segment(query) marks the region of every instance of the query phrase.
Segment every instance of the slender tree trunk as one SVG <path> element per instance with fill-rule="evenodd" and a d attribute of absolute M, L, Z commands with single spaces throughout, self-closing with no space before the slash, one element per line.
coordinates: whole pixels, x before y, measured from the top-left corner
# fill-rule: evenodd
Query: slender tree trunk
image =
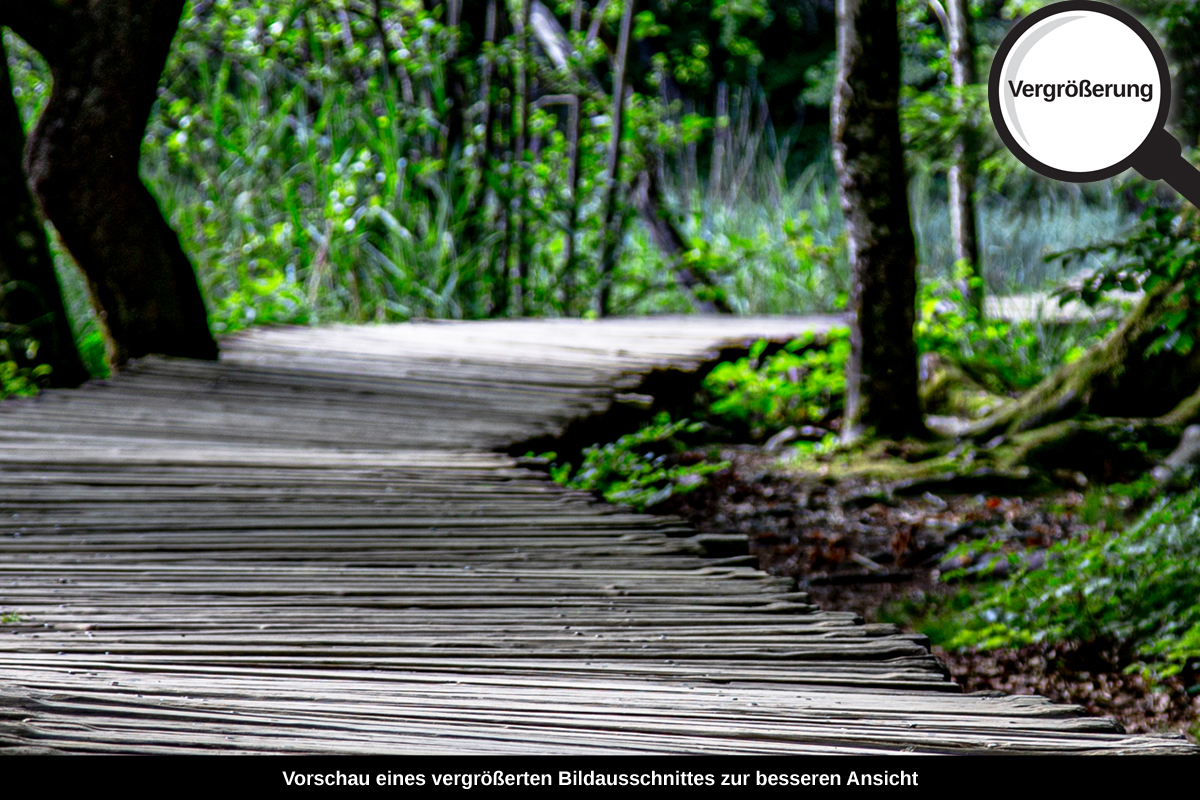
<path fill-rule="evenodd" d="M 45 232 L 27 183 L 22 161 L 26 142 L 23 125 L 13 96 L 5 49 L 0 37 L 0 324 L 6 326 L 5 337 L 15 347 L 12 355 L 19 362 L 47 364 L 53 369 L 49 377 L 50 386 L 76 387 L 89 377 L 76 348 L 70 323 L 66 313 Z M 16 341 L 34 340 L 37 344 L 37 358 L 27 359 L 24 353 L 28 346 Z"/>
<path fill-rule="evenodd" d="M 593 8 L 591 14 L 591 21 L 585 38 L 584 51 L 598 37 L 599 30 L 604 18 L 609 4 L 612 0 L 600 0 Z"/>
<path fill-rule="evenodd" d="M 562 284 L 563 290 L 563 311 L 565 316 L 570 316 L 575 292 L 576 248 L 576 239 L 579 221 L 579 179 L 580 157 L 579 148 L 581 116 L 581 102 L 578 95 L 574 95 L 569 111 L 567 142 L 569 200 L 570 204 L 567 223 Z M 577 31 L 579 26 L 578 20 L 581 3 L 576 0 L 573 28 Z"/>
<path fill-rule="evenodd" d="M 465 72 L 459 68 L 458 61 L 460 54 L 472 53 L 478 46 L 478 38 L 470 23 L 463 18 L 463 0 L 449 0 L 446 4 L 446 26 L 455 30 L 456 37 L 446 51 L 446 144 L 445 153 L 449 155 L 462 145 L 465 138 L 465 117 L 469 103 Z M 481 3 L 472 3 L 473 8 L 482 11 L 484 7 Z"/>
<path fill-rule="evenodd" d="M 514 212 L 513 251 L 515 255 L 514 284 L 515 295 L 514 304 L 516 314 L 521 317 L 527 313 L 527 297 L 529 286 L 528 273 L 530 250 L 526 232 L 528 205 L 527 196 L 529 184 L 528 177 L 530 166 L 526 158 L 528 146 L 528 125 L 530 105 L 530 84 L 528 72 L 529 58 L 529 33 L 531 10 L 531 0 L 523 0 L 517 27 L 518 37 L 514 100 L 515 109 L 513 170 L 511 174 L 514 190 Z"/>
<path fill-rule="evenodd" d="M 371 19 L 379 39 L 382 56 L 382 72 L 384 80 L 384 91 L 389 94 L 394 91 L 397 80 L 394 74 L 394 69 L 390 59 L 391 50 L 383 17 L 382 0 L 373 0 L 371 11 L 372 15 Z"/>
<path fill-rule="evenodd" d="M 209 359 L 217 358 L 217 348 L 208 328 L 206 310 L 191 263 L 139 175 L 141 144 L 149 114 L 185 0 L 94 0 L 67 4 L 31 1 L 4 4 L 0 18 L 43 54 L 51 68 L 54 90 L 27 147 L 27 170 L 39 202 L 88 278 L 113 340 L 117 364 L 151 353 Z"/>
<path fill-rule="evenodd" d="M 977 237 L 975 194 L 977 153 L 972 132 L 968 130 L 960 136 L 954 147 L 953 162 L 948 175 L 950 216 L 954 260 L 963 275 L 961 290 L 964 300 L 973 312 L 982 315 L 984 298 Z M 947 0 L 947 17 L 951 70 L 951 85 L 956 91 L 954 107 L 959 116 L 963 113 L 965 105 L 961 92 L 976 81 L 973 44 L 966 0 Z"/>
<path fill-rule="evenodd" d="M 831 111 L 833 152 L 847 232 L 850 263 L 853 270 L 851 352 L 846 374 L 847 394 L 843 437 L 849 442 L 868 431 L 884 437 L 901 438 L 924 433 L 918 398 L 917 356 L 913 337 L 917 261 L 908 205 L 907 184 L 899 124 L 900 55 L 896 0 L 838 0 L 838 65 L 836 87 Z"/>
<path fill-rule="evenodd" d="M 480 99 L 486 104 L 487 92 L 484 85 L 485 81 L 480 73 L 480 62 L 484 49 L 484 42 L 488 41 L 489 19 L 488 15 L 495 12 L 485 0 L 450 0 L 447 6 L 447 24 L 458 28 L 457 44 L 447 55 L 447 153 L 452 153 L 463 145 L 468 135 L 470 114 L 473 102 L 470 83 L 471 78 L 477 79 Z"/>
<path fill-rule="evenodd" d="M 480 159 L 480 164 L 485 178 L 491 168 L 494 149 L 494 130 L 496 114 L 495 102 L 493 96 L 493 79 L 495 72 L 495 66 L 490 53 L 484 58 L 483 53 L 485 49 L 481 48 L 480 57 L 483 61 L 480 82 L 480 91 L 482 98 L 482 124 L 484 128 L 484 137 Z M 489 49 L 496 44 L 498 19 L 497 0 L 489 0 L 486 7 L 484 25 L 484 40 Z M 486 188 L 486 180 L 483 180 L 481 188 Z"/>
<path fill-rule="evenodd" d="M 598 314 L 602 317 L 609 313 L 613 278 L 619 245 L 619 236 L 615 223 L 625 100 L 625 74 L 632 17 L 635 0 L 625 0 L 620 30 L 613 83 L 610 138 L 605 175 L 606 192 L 602 227 L 602 243 L 600 281 L 598 300 Z"/>
<path fill-rule="evenodd" d="M 501 71 L 498 76 L 502 85 L 507 84 L 507 103 L 502 89 L 498 110 L 498 118 L 506 121 L 507 125 L 497 125 L 496 130 L 504 149 L 501 158 L 503 165 L 496 189 L 501 215 L 500 251 L 496 266 L 497 287 L 494 316 L 509 316 L 512 298 L 511 275 L 511 254 L 515 243 L 513 239 L 515 217 L 514 210 L 513 177 L 516 168 L 512 122 L 514 113 L 512 103 L 515 96 L 512 65 L 508 64 L 507 70 Z"/>
<path fill-rule="evenodd" d="M 495 173 L 496 122 L 498 114 L 495 82 L 496 70 L 492 55 L 489 51 L 483 62 L 480 83 L 483 102 L 482 110 L 484 134 L 479 161 L 481 173 L 473 213 L 468 215 L 471 241 L 477 240 L 485 234 L 478 226 L 476 220 L 480 211 L 488 207 L 488 195 L 494 196 L 498 207 L 502 200 L 499 195 L 489 191 L 489 177 Z M 499 299 L 496 292 L 496 286 L 501 280 L 497 263 L 503 264 L 503 258 L 498 258 L 497 247 L 491 245 L 485 249 L 481 272 L 487 283 L 491 296 L 488 312 L 489 316 L 498 316 Z M 485 12 L 484 31 L 484 41 L 490 46 L 494 46 L 498 37 L 498 0 L 488 0 Z M 504 216 L 503 210 L 497 207 L 494 219 L 498 223 Z"/>

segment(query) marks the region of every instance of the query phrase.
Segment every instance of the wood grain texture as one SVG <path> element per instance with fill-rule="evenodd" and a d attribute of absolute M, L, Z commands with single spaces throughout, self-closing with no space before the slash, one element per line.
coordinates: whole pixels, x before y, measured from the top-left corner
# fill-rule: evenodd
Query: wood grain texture
<path fill-rule="evenodd" d="M 257 330 L 227 342 L 220 363 L 146 358 L 110 380 L 0 405 L 0 650 L 0 746 L 14 752 L 537 753 L 1196 752 L 1181 738 L 1125 735 L 1116 723 L 1035 697 L 964 696 L 919 636 L 818 609 L 789 580 L 766 575 L 741 558 L 714 559 L 682 520 L 636 514 L 559 487 L 501 452 L 510 444 L 561 431 L 574 418 L 601 411 L 655 368 L 695 368 L 725 345 L 829 327 L 830 319 L 693 319 L 497 322 Z"/>

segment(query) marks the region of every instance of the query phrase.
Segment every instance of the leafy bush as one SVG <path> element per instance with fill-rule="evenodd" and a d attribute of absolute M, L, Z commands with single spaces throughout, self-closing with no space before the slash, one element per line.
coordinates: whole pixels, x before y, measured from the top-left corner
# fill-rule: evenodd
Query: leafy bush
<path fill-rule="evenodd" d="M 1058 293 L 1063 299 L 1077 299 L 1089 305 L 1097 304 L 1109 291 L 1122 290 L 1127 292 L 1169 290 L 1163 304 L 1168 310 L 1158 321 L 1158 337 L 1147 350 L 1147 356 L 1163 351 L 1186 355 L 1194 348 L 1200 324 L 1200 263 L 1200 215 L 1191 207 L 1151 205 L 1142 213 L 1142 225 L 1125 239 L 1069 250 L 1049 257 L 1070 264 L 1089 256 L 1106 255 L 1109 261 L 1079 285 L 1066 287 Z M 1149 198 L 1148 190 L 1142 193 Z"/>
<path fill-rule="evenodd" d="M 824 334 L 808 333 L 790 342 L 779 352 L 763 358 L 768 343 L 764 340 L 757 341 L 747 356 L 734 362 L 722 362 L 705 377 L 704 386 L 715 399 L 708 410 L 717 417 L 748 427 L 752 438 L 758 439 L 791 425 L 822 425 L 841 415 L 844 395 L 844 366 L 849 354 L 849 332 L 845 329 L 836 329 Z"/>
<path fill-rule="evenodd" d="M 728 462 L 705 462 L 699 455 L 689 459 L 685 456 L 688 446 L 678 438 L 681 433 L 694 435 L 703 427 L 703 423 L 693 423 L 686 419 L 672 422 L 666 412 L 656 416 L 652 423 L 612 443 L 586 448 L 583 452 L 583 463 L 572 478 L 570 463 L 554 466 L 550 472 L 555 481 L 571 488 L 600 492 L 610 502 L 626 504 L 640 510 L 656 505 L 674 495 L 687 493 L 702 486 L 706 476 L 728 467 Z"/>
<path fill-rule="evenodd" d="M 50 374 L 51 368 L 47 365 L 39 365 L 32 367 L 21 367 L 16 361 L 10 361 L 0 362 L 0 398 L 12 396 L 31 396 L 37 394 L 43 378 Z"/>
<path fill-rule="evenodd" d="M 1076 359 L 1113 327 L 1116 319 L 1096 318 L 1074 321 L 1035 319 L 1012 321 L 980 317 L 964 311 L 965 305 L 957 281 L 928 281 L 922 285 L 919 298 L 918 317 L 914 333 L 919 353 L 937 352 L 958 363 L 976 380 L 994 393 L 1004 393 L 1031 388 L 1059 367 Z"/>
<path fill-rule="evenodd" d="M 753 440 L 760 440 L 789 426 L 831 426 L 842 413 L 844 403 L 844 368 L 850 351 L 848 330 L 836 329 L 826 334 L 807 334 L 788 343 L 781 351 L 766 357 L 767 341 L 758 341 L 745 358 L 719 364 L 708 374 L 703 385 L 713 399 L 708 411 L 719 419 L 746 429 Z M 1061 365 L 1075 359 L 1114 325 L 1112 320 L 1098 319 L 1066 323 L 1038 320 L 1014 322 L 981 318 L 965 312 L 957 284 L 931 281 L 922 286 L 915 336 L 919 352 L 938 352 L 960 365 L 976 380 L 997 394 L 1029 389 Z"/>
<path fill-rule="evenodd" d="M 308 322 L 308 309 L 305 297 L 293 274 L 274 272 L 258 278 L 245 277 L 236 288 L 219 300 L 210 313 L 211 324 L 214 330 L 221 333 L 228 333 L 256 324 L 300 324 Z"/>
<path fill-rule="evenodd" d="M 979 600 L 962 617 L 963 629 L 950 643 L 953 647 L 972 646 L 988 649 L 1046 642 L 1074 642 L 1112 648 L 1123 658 L 1153 676 L 1161 678 L 1180 673 L 1195 675 L 1200 668 L 1200 488 L 1176 497 L 1159 499 L 1133 524 L 1113 536 L 1096 531 L 1085 540 L 1062 543 L 1052 548 L 1042 568 L 1021 570 L 1005 582 L 987 586 Z M 1010 559 L 1015 567 L 1022 562 L 1019 558 Z"/>
<path fill-rule="evenodd" d="M 51 372 L 51 366 L 37 363 L 39 342 L 31 337 L 26 326 L 0 323 L 0 399 L 10 396 L 31 396 L 36 394 Z"/>

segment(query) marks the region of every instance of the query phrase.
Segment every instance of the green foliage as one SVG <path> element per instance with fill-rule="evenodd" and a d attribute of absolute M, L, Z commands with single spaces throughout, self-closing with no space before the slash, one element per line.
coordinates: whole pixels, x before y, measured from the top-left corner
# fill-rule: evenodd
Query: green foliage
<path fill-rule="evenodd" d="M 467 29 L 447 27 L 444 4 L 381 0 L 377 22 L 372 3 L 223 0 L 189 4 L 147 131 L 142 171 L 197 267 L 216 332 L 227 332 L 255 323 L 398 320 L 411 318 L 591 314 L 601 281 L 597 255 L 610 126 L 606 89 L 622 0 L 608 3 L 597 36 L 566 70 L 554 67 L 537 48 L 522 54 L 515 34 L 473 51 Z M 635 36 L 648 57 L 630 60 L 632 87 L 618 178 L 618 219 L 624 227 L 610 310 L 619 313 L 687 312 L 693 305 L 675 270 L 681 263 L 702 278 L 699 299 L 722 299 L 738 313 L 798 313 L 838 310 L 850 286 L 841 210 L 834 198 L 823 125 L 803 124 L 793 98 L 831 83 L 832 11 L 816 0 L 721 0 L 699 3 L 639 3 Z M 979 120 L 979 96 L 959 115 L 945 83 L 944 35 L 926 3 L 903 3 L 908 150 L 922 170 L 914 187 L 914 222 L 926 272 L 948 267 L 948 222 L 939 181 L 946 143 Z M 1037 204 L 995 196 L 980 208 L 984 273 L 993 289 L 1042 288 L 1041 254 L 1086 243 L 1122 223 L 1109 193 L 1098 202 L 1061 201 L 1080 194 L 1041 188 Z M 680 223 L 686 246 L 682 260 L 667 260 L 632 210 L 629 188 L 651 159 L 660 162 L 665 214 Z M 531 107 L 524 149 L 518 149 L 514 93 L 520 67 L 543 95 L 580 94 L 579 184 L 574 194 L 568 180 L 567 106 Z M 27 125 L 36 120 L 51 84 L 44 62 L 6 31 L 16 97 Z M 81 342 L 100 355 L 97 324 L 82 290 L 70 309 Z M 463 111 L 462 139 L 451 141 L 453 66 L 461 62 L 471 102 Z M 977 2 L 974 6 L 981 64 L 1004 21 Z M 715 93 L 722 82 L 728 90 L 728 112 L 716 119 Z M 567 28 L 573 5 L 561 2 L 553 8 Z M 484 70 L 492 76 L 490 98 L 482 95 Z M 723 137 L 723 159 L 717 164 L 716 136 Z M 584 3 L 584 29 L 590 25 L 591 4 Z"/>
<path fill-rule="evenodd" d="M 22 367 L 17 362 L 9 360 L 0 362 L 0 398 L 12 396 L 35 396 L 51 371 L 50 366 L 44 364 L 31 367 Z"/>
<path fill-rule="evenodd" d="M 1012 321 L 984 318 L 966 312 L 959 281 L 927 281 L 921 286 L 917 321 L 914 334 L 919 352 L 937 352 L 951 359 L 992 392 L 1000 394 L 1024 390 L 1034 386 L 1061 365 L 1077 359 L 1116 323 L 1111 319 L 1093 319 L 1076 322 L 1060 322 L 1035 319 Z"/>
<path fill-rule="evenodd" d="M 1187 671 L 1194 675 L 1200 668 L 1200 488 L 1177 497 L 1159 499 L 1133 524 L 1113 536 L 1096 530 L 1086 540 L 1066 542 L 1051 548 L 1043 568 L 1023 570 L 1007 581 L 988 586 L 983 595 L 962 617 L 963 631 L 952 640 L 952 646 L 1005 647 L 1044 642 L 1071 642 L 1114 647 L 1135 662 L 1135 667 L 1159 678 Z"/>
<path fill-rule="evenodd" d="M 445 25 L 444 6 L 382 0 L 376 21 L 372 4 L 226 1 L 194 4 L 186 12 L 144 140 L 143 172 L 196 264 L 218 333 L 257 323 L 591 313 L 601 283 L 596 256 L 611 122 L 603 88 L 609 79 L 609 51 L 621 17 L 620 0 L 608 4 L 596 40 L 571 63 L 594 72 L 599 82 L 553 66 L 538 50 L 523 55 L 513 34 L 472 52 L 467 32 Z M 827 152 L 806 150 L 813 162 L 797 176 L 788 154 L 818 126 L 774 126 L 796 114 L 791 101 L 805 85 L 804 72 L 827 61 L 832 47 L 829 9 L 811 0 L 717 0 L 703 5 L 654 2 L 640 8 L 635 33 L 652 58 L 630 64 L 633 84 L 619 175 L 618 216 L 625 232 L 613 282 L 615 313 L 690 311 L 690 295 L 630 207 L 627 189 L 651 156 L 661 162 L 666 214 L 680 220 L 687 244 L 682 264 L 702 277 L 699 299 L 722 299 L 739 313 L 789 313 L 836 310 L 849 287 L 841 211 L 832 199 Z M 1004 228 L 983 227 L 984 269 L 991 276 L 1019 275 L 1049 244 L 1021 206 L 980 212 Z M 531 107 L 524 150 L 517 152 L 514 80 L 520 66 L 545 94 L 577 93 L 582 97 L 579 182 L 574 195 L 568 182 L 567 106 Z M 44 63 L 18 39 L 5 33 L 17 98 L 27 124 L 36 119 L 51 83 Z M 909 4 L 905 28 L 916 32 L 907 58 L 932 65 L 919 80 L 940 80 L 938 28 L 924 4 Z M 925 264 L 945 264 L 945 208 L 927 201 L 913 213 Z M 475 102 L 463 109 L 462 140 L 450 141 L 453 48 L 463 65 L 467 91 Z M 954 134 L 944 112 L 937 123 L 917 121 L 910 150 L 933 153 L 925 139 Z M 717 121 L 713 97 L 719 81 L 728 86 L 729 108 Z M 1049 239 L 1051 249 L 1080 244 L 1081 238 Z M 86 324 L 93 314 L 84 301 L 71 306 Z M 482 95 L 484 70 L 492 76 L 490 106 Z M 917 188 L 926 201 L 942 191 L 931 185 Z M 561 2 L 555 10 L 565 22 L 573 6 Z M 724 136 L 721 164 L 713 144 Z M 98 327 L 79 324 L 81 339 Z M 1040 216 L 1062 217 L 1054 207 Z M 1059 227 L 1080 228 L 1075 218 Z"/>
<path fill-rule="evenodd" d="M 695 434 L 703 427 L 702 423 L 692 423 L 685 419 L 672 422 L 668 414 L 664 412 L 656 416 L 652 423 L 609 444 L 585 448 L 581 467 L 572 474 L 570 463 L 554 466 L 551 473 L 555 481 L 568 487 L 601 493 L 608 501 L 628 505 L 640 510 L 659 504 L 672 496 L 692 491 L 703 485 L 706 476 L 726 468 L 727 462 L 707 462 L 698 457 L 691 460 L 681 458 L 689 448 L 680 438 L 680 434 Z"/>
<path fill-rule="evenodd" d="M 844 396 L 844 367 L 849 354 L 849 330 L 839 328 L 822 335 L 808 333 L 792 341 L 775 354 L 763 357 L 768 343 L 761 339 L 751 349 L 749 355 L 734 362 L 723 362 L 713 369 L 704 379 L 704 387 L 714 399 L 708 409 L 711 414 L 728 422 L 733 422 L 749 429 L 752 439 L 761 439 L 791 425 L 825 425 L 841 414 Z"/>
<path fill-rule="evenodd" d="M 981 318 L 964 312 L 958 281 L 927 281 L 922 285 L 915 336 L 919 352 L 937 352 L 958 364 L 975 379 L 997 395 L 1029 389 L 1060 366 L 1077 358 L 1116 324 L 1113 319 L 1095 319 L 1067 323 L 1037 319 L 1014 322 Z M 712 399 L 708 411 L 716 418 L 746 431 L 752 440 L 761 440 L 789 426 L 828 426 L 842 414 L 844 398 L 844 367 L 849 354 L 848 330 L 838 328 L 825 335 L 808 334 L 787 344 L 784 348 L 765 358 L 766 341 L 757 342 L 747 357 L 717 365 L 705 378 L 704 387 Z"/>
<path fill-rule="evenodd" d="M 944 646 L 958 635 L 961 630 L 961 616 L 975 601 L 972 590 L 968 587 L 948 594 L 918 592 L 883 605 L 879 610 L 879 621 L 900 625 L 926 635 L 933 645 Z"/>
<path fill-rule="evenodd" d="M 1178 0 L 1169 3 L 1162 13 L 1165 31 L 1165 43 L 1175 75 L 1172 122 L 1182 135 L 1181 140 L 1192 147 L 1200 143 L 1200 5 L 1190 0 Z"/>
<path fill-rule="evenodd" d="M 461 227 L 465 188 L 437 156 L 439 102 L 405 104 L 394 82 L 397 76 L 434 83 L 443 99 L 445 75 L 442 59 L 452 35 L 435 17 L 420 9 L 385 6 L 386 47 L 371 18 L 330 5 L 276 4 L 234 0 L 217 4 L 202 16 L 185 16 L 144 146 L 144 170 L 199 269 L 211 304 L 214 330 L 225 333 L 256 322 L 298 323 L 334 319 L 360 321 L 429 316 L 463 316 L 466 258 L 479 253 L 457 253 L 455 238 Z M 466 314 L 480 317 L 486 310 L 477 306 Z"/>
<path fill-rule="evenodd" d="M 1083 501 L 1077 511 L 1078 518 L 1084 524 L 1108 530 L 1118 530 L 1130 521 L 1131 510 L 1144 508 L 1157 494 L 1159 487 L 1153 477 L 1148 474 L 1128 484 L 1117 484 L 1092 486 L 1084 494 Z"/>
<path fill-rule="evenodd" d="M 1127 292 L 1169 290 L 1163 302 L 1166 311 L 1159 320 L 1158 336 L 1146 351 L 1147 355 L 1169 350 L 1186 356 L 1193 348 L 1200 330 L 1200 216 L 1194 208 L 1152 205 L 1142 215 L 1143 224 L 1131 235 L 1123 240 L 1072 249 L 1049 257 L 1069 264 L 1089 255 L 1103 254 L 1109 257 L 1107 265 L 1097 270 L 1079 285 L 1067 286 L 1058 293 L 1063 301 L 1076 299 L 1094 306 L 1109 292 L 1120 290 Z"/>

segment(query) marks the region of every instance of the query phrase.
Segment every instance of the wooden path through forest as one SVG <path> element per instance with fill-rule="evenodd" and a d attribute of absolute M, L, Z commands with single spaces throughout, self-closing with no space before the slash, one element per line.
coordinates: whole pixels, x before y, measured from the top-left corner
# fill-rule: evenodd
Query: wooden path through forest
<path fill-rule="evenodd" d="M 110 381 L 0 406 L 0 751 L 130 752 L 565 753 L 1194 752 L 1183 739 L 1124 735 L 1116 724 L 1029 696 L 963 696 L 919 637 L 816 608 L 785 579 L 766 575 L 739 559 L 712 559 L 678 520 L 633 514 L 559 487 L 502 452 L 512 443 L 559 431 L 568 421 L 601 410 L 654 366 L 696 367 L 722 343 L 789 336 L 826 320 L 689 318 L 604 321 L 527 321 L 258 330 L 227 341 L 219 364 L 148 358 Z"/>

